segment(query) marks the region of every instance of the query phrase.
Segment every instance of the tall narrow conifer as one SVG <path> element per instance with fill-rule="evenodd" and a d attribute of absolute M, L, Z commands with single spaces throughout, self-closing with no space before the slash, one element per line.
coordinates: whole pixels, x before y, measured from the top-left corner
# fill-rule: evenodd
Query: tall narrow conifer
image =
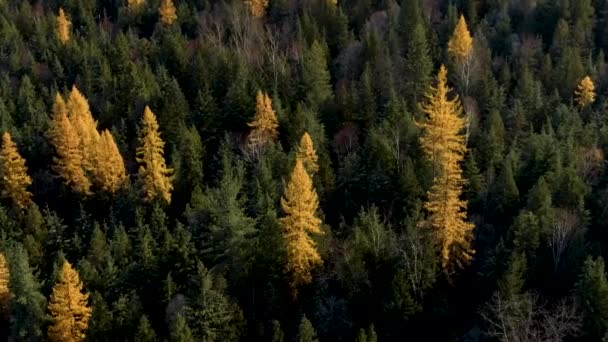
<path fill-rule="evenodd" d="M 28 174 L 24 159 L 20 155 L 16 145 L 12 140 L 10 133 L 4 132 L 2 139 L 2 147 L 0 151 L 0 172 L 2 192 L 1 193 L 2 197 L 11 199 L 15 207 L 22 210 L 30 205 L 32 194 L 26 189 L 32 182 L 31 178 Z"/>

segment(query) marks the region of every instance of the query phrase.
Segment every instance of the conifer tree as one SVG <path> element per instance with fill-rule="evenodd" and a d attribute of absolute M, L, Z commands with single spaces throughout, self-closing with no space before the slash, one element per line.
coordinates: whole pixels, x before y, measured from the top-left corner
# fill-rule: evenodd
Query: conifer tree
<path fill-rule="evenodd" d="M 75 129 L 80 139 L 80 148 L 82 155 L 84 169 L 88 172 L 93 172 L 98 167 L 95 164 L 96 147 L 99 140 L 99 134 L 97 130 L 97 123 L 94 119 L 90 110 L 88 101 L 84 95 L 78 90 L 76 86 L 73 86 L 67 102 L 68 117 L 72 125 Z"/>
<path fill-rule="evenodd" d="M 427 121 L 421 124 L 425 134 L 421 138 L 421 143 L 426 154 L 433 164 L 434 176 L 432 187 L 428 194 L 428 199 L 425 206 L 429 214 L 428 223 L 436 232 L 437 239 L 441 247 L 442 265 L 446 267 L 453 262 L 460 267 L 470 260 L 474 252 L 469 244 L 474 226 L 466 221 L 467 202 L 461 199 L 464 182 L 461 164 L 467 149 L 464 136 L 462 132 L 465 127 L 465 121 L 463 117 L 460 102 L 457 96 L 451 101 L 448 97 L 449 89 L 447 85 L 447 69 L 442 65 L 437 78 L 437 86 L 430 88 L 426 103 L 421 106 L 427 117 Z"/>
<path fill-rule="evenodd" d="M 78 274 L 72 267 L 68 261 L 64 261 L 58 280 L 53 289 L 48 307 L 51 313 L 53 322 L 48 331 L 48 336 L 51 341 L 73 342 L 84 341 L 90 318 L 93 310 L 88 306 L 88 293 L 83 293 L 83 286 Z"/>
<path fill-rule="evenodd" d="M 304 132 L 300 141 L 296 155 L 296 158 L 302 160 L 307 171 L 311 176 L 317 173 L 319 168 L 318 163 L 318 158 L 312 139 L 308 133 L 309 132 Z"/>
<path fill-rule="evenodd" d="M 146 0 L 127 0 L 127 8 L 131 11 L 138 11 L 144 5 L 145 1 Z"/>
<path fill-rule="evenodd" d="M 84 171 L 83 166 L 83 155 L 81 149 L 81 140 L 76 130 L 69 119 L 67 107 L 62 97 L 57 93 L 53 109 L 53 114 L 49 130 L 49 137 L 51 142 L 55 149 L 57 155 L 54 159 L 54 169 L 76 193 L 91 194 L 90 190 L 91 184 Z"/>
<path fill-rule="evenodd" d="M 186 320 L 183 315 L 179 314 L 175 320 L 171 329 L 171 333 L 170 340 L 172 342 L 194 342 L 195 340 L 192 335 L 192 333 L 188 325 Z"/>
<path fill-rule="evenodd" d="M 172 170 L 166 166 L 164 155 L 164 141 L 160 138 L 159 127 L 155 115 L 147 105 L 145 108 L 138 140 L 139 144 L 136 152 L 137 156 L 137 161 L 140 165 L 138 175 L 144 194 L 145 201 L 150 201 L 158 197 L 169 203 L 171 200 L 171 193 L 173 189 L 172 180 Z"/>
<path fill-rule="evenodd" d="M 161 0 L 161 4 L 159 10 L 160 19 L 162 24 L 168 26 L 172 25 L 177 19 L 177 13 L 176 8 L 172 0 Z"/>
<path fill-rule="evenodd" d="M 93 174 L 95 178 L 95 183 L 104 191 L 111 193 L 115 192 L 125 183 L 127 176 L 123 159 L 111 133 L 107 130 L 104 130 L 101 135 L 96 145 L 95 161 L 94 165 Z"/>
<path fill-rule="evenodd" d="M 327 63 L 325 51 L 320 43 L 315 40 L 311 45 L 309 49 L 304 52 L 302 59 L 302 91 L 303 95 L 306 99 L 308 105 L 315 110 L 332 96 L 332 90 L 330 82 L 330 75 Z"/>
<path fill-rule="evenodd" d="M 608 330 L 608 282 L 605 269 L 605 264 L 602 257 L 594 259 L 589 255 L 584 263 L 579 279 L 576 285 L 576 291 L 582 306 L 582 311 L 584 318 L 583 331 L 588 339 L 598 341 L 605 337 Z"/>
<path fill-rule="evenodd" d="M 300 323 L 298 332 L 297 341 L 300 342 L 318 342 L 317 334 L 312 324 L 306 317 L 307 316 L 303 316 Z"/>
<path fill-rule="evenodd" d="M 27 168 L 25 164 L 25 160 L 20 155 L 15 143 L 12 141 L 10 133 L 4 132 L 2 139 L 2 147 L 0 151 L 0 174 L 2 181 L 2 197 L 11 199 L 15 207 L 21 209 L 27 208 L 30 203 L 32 195 L 26 188 L 32 183 L 32 179 L 27 173 Z"/>
<path fill-rule="evenodd" d="M 468 90 L 471 68 L 473 43 L 473 39 L 468 29 L 466 21 L 462 14 L 449 41 L 448 46 L 448 51 L 455 62 L 461 81 L 464 93 L 466 94 Z"/>
<path fill-rule="evenodd" d="M 249 8 L 249 10 L 252 16 L 256 18 L 261 18 L 265 16 L 266 12 L 266 10 L 269 4 L 269 0 L 247 0 L 246 2 Z"/>
<path fill-rule="evenodd" d="M 279 127 L 275 112 L 272 107 L 272 101 L 266 92 L 258 91 L 256 98 L 256 113 L 253 121 L 247 124 L 252 130 L 248 139 L 248 143 L 250 148 L 254 154 L 258 154 L 260 150 L 277 139 L 278 135 L 278 127 Z"/>
<path fill-rule="evenodd" d="M 431 61 L 425 30 L 423 25 L 419 23 L 415 25 L 413 32 L 409 33 L 411 36 L 406 45 L 406 54 L 404 64 L 406 76 L 408 80 L 406 88 L 410 96 L 409 98 L 413 103 L 417 103 L 419 98 L 424 92 L 430 81 L 432 70 L 432 59 Z"/>
<path fill-rule="evenodd" d="M 4 253 L 0 253 L 0 318 L 4 319 L 8 318 L 10 307 L 10 303 L 12 296 L 9 286 L 10 280 L 10 272 L 7 261 L 5 257 Z"/>
<path fill-rule="evenodd" d="M 291 286 L 297 294 L 297 286 L 310 283 L 312 279 L 311 271 L 314 267 L 322 264 L 322 260 L 318 252 L 315 241 L 311 238 L 310 234 L 322 234 L 321 221 L 317 216 L 318 198 L 313 186 L 311 178 L 306 171 L 302 160 L 296 158 L 296 163 L 284 195 L 281 199 L 281 204 L 286 216 L 280 220 L 283 227 L 283 234 L 286 242 L 288 257 L 287 270 L 291 277 Z"/>
<path fill-rule="evenodd" d="M 71 26 L 72 24 L 64 12 L 63 8 L 59 8 L 59 13 L 57 17 L 57 36 L 62 44 L 66 44 L 70 39 Z"/>
<path fill-rule="evenodd" d="M 575 100 L 579 107 L 584 108 L 590 105 L 595 101 L 596 97 L 595 86 L 593 80 L 589 76 L 585 76 L 580 82 L 575 92 Z"/>

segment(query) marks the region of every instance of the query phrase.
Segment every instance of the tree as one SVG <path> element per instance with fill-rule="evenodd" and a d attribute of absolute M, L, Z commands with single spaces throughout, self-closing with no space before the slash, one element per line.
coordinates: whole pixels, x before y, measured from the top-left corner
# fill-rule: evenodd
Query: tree
<path fill-rule="evenodd" d="M 59 13 L 57 17 L 57 36 L 62 44 L 66 44 L 70 39 L 70 33 L 72 23 L 66 15 L 63 8 L 59 8 Z"/>
<path fill-rule="evenodd" d="M 272 107 L 272 101 L 266 92 L 258 91 L 256 98 L 256 110 L 254 120 L 247 124 L 252 130 L 248 138 L 248 143 L 249 147 L 254 154 L 258 155 L 263 148 L 277 139 L 278 135 L 278 127 L 279 127 L 275 112 Z"/>
<path fill-rule="evenodd" d="M 302 93 L 308 104 L 311 108 L 316 109 L 332 96 L 332 90 L 330 82 L 330 75 L 327 64 L 325 52 L 320 42 L 314 41 L 310 47 L 304 53 L 302 59 Z"/>
<path fill-rule="evenodd" d="M 174 4 L 172 0 L 162 0 L 159 10 L 160 20 L 163 25 L 169 26 L 173 24 L 177 19 L 177 12 Z"/>
<path fill-rule="evenodd" d="M 146 105 L 138 139 L 139 145 L 136 152 L 137 156 L 137 161 L 140 165 L 138 175 L 144 194 L 145 201 L 151 201 L 158 196 L 170 204 L 171 198 L 171 191 L 173 190 L 172 179 L 172 170 L 166 166 L 164 155 L 164 141 L 162 140 L 158 131 L 159 127 L 154 114 Z"/>
<path fill-rule="evenodd" d="M 455 62 L 460 76 L 460 80 L 462 83 L 464 93 L 466 94 L 468 90 L 473 53 L 472 54 L 473 46 L 473 39 L 468 29 L 466 21 L 462 14 L 448 43 L 448 51 Z"/>
<path fill-rule="evenodd" d="M 12 296 L 11 291 L 9 286 L 10 282 L 10 272 L 7 261 L 5 257 L 4 253 L 0 253 L 0 317 L 2 320 L 7 319 L 9 315 Z"/>
<path fill-rule="evenodd" d="M 608 326 L 608 281 L 606 275 L 605 266 L 603 258 L 599 257 L 595 259 L 590 256 L 588 256 L 584 263 L 578 282 L 576 284 L 576 292 L 580 302 L 584 320 L 583 327 L 583 333 L 590 340 L 601 340 L 606 334 Z"/>
<path fill-rule="evenodd" d="M 300 159 L 303 162 L 307 172 L 311 175 L 313 175 L 317 173 L 319 169 L 318 162 L 318 158 L 312 139 L 308 133 L 309 132 L 304 132 L 300 141 L 296 154 L 296 158 Z"/>
<path fill-rule="evenodd" d="M 97 130 L 97 124 L 92 115 L 87 98 L 80 92 L 76 86 L 73 86 L 67 101 L 68 118 L 76 131 L 80 140 L 80 149 L 82 156 L 84 170 L 89 173 L 94 172 L 98 166 L 95 163 L 96 147 L 99 140 L 100 136 Z"/>
<path fill-rule="evenodd" d="M 247 0 L 246 3 L 248 5 L 251 15 L 256 18 L 261 18 L 265 16 L 266 12 L 266 10 L 269 4 L 269 0 Z"/>
<path fill-rule="evenodd" d="M 141 7 L 145 4 L 145 0 L 127 0 L 127 7 L 130 11 L 135 12 L 136 12 L 141 9 Z"/>
<path fill-rule="evenodd" d="M 406 52 L 404 64 L 405 70 L 405 74 L 407 78 L 406 89 L 409 95 L 410 103 L 417 103 L 428 85 L 433 66 L 429 51 L 426 34 L 424 27 L 421 23 L 417 23 L 410 34 L 410 38 L 406 44 Z M 418 2 L 413 0 L 412 3 Z"/>
<path fill-rule="evenodd" d="M 107 130 L 104 130 L 101 134 L 99 139 L 95 146 L 96 147 L 96 151 L 94 155 L 95 160 L 93 173 L 95 184 L 104 191 L 111 193 L 116 192 L 123 185 L 127 178 L 126 170 L 123 159 L 111 133 Z"/>
<path fill-rule="evenodd" d="M 91 194 L 90 188 L 91 184 L 84 171 L 83 166 L 83 155 L 81 151 L 81 141 L 76 130 L 69 119 L 67 107 L 61 95 L 57 94 L 53 108 L 53 114 L 49 130 L 49 138 L 56 151 L 57 156 L 54 160 L 54 169 L 66 182 L 75 192 L 82 193 L 86 195 Z"/>
<path fill-rule="evenodd" d="M 313 326 L 310 321 L 305 317 L 307 316 L 303 316 L 300 323 L 298 332 L 297 341 L 300 342 L 318 342 L 317 334 Z"/>
<path fill-rule="evenodd" d="M 318 198 L 313 186 L 312 181 L 300 159 L 296 159 L 296 163 L 284 195 L 281 199 L 281 205 L 286 216 L 280 219 L 282 226 L 288 254 L 287 271 L 290 275 L 292 288 L 296 294 L 298 285 L 308 284 L 312 281 L 311 271 L 314 267 L 322 264 L 322 260 L 317 250 L 316 243 L 309 234 L 322 234 L 321 221 L 317 216 L 318 204 Z"/>
<path fill-rule="evenodd" d="M 420 125 L 425 132 L 420 139 L 425 153 L 433 165 L 433 184 L 428 194 L 428 199 L 424 206 L 429 214 L 427 222 L 436 232 L 436 236 L 441 248 L 442 263 L 444 267 L 453 262 L 460 267 L 470 260 L 474 252 L 471 247 L 470 242 L 474 225 L 466 221 L 467 202 L 461 199 L 464 181 L 461 163 L 467 150 L 464 136 L 462 132 L 465 127 L 465 121 L 462 115 L 462 109 L 457 95 L 453 100 L 448 99 L 449 88 L 447 84 L 447 69 L 442 65 L 437 78 L 437 87 L 430 87 L 426 102 L 421 107 L 428 119 Z"/>
<path fill-rule="evenodd" d="M 593 82 L 589 76 L 585 76 L 580 82 L 575 92 L 575 102 L 582 108 L 586 108 L 594 102 L 596 98 L 595 86 Z"/>
<path fill-rule="evenodd" d="M 171 333 L 170 340 L 172 342 L 194 342 L 195 340 L 192 335 L 192 333 L 188 325 L 186 320 L 183 315 L 179 314 L 175 320 L 171 329 Z"/>
<path fill-rule="evenodd" d="M 66 260 L 63 264 L 62 268 L 59 274 L 58 280 L 53 289 L 48 307 L 51 313 L 53 322 L 48 331 L 48 336 L 51 341 L 60 341 L 71 342 L 84 341 L 86 336 L 86 332 L 90 318 L 93 310 L 88 306 L 88 293 L 83 293 L 83 286 L 78 274 L 72 267 L 70 263 Z"/>
<path fill-rule="evenodd" d="M 156 334 L 149 321 L 146 315 L 142 315 L 134 340 L 136 342 L 156 342 L 157 340 Z"/>
<path fill-rule="evenodd" d="M 10 133 L 4 132 L 2 139 L 2 147 L 0 151 L 0 175 L 2 179 L 2 197 L 11 199 L 15 207 L 19 209 L 25 209 L 31 202 L 32 194 L 26 189 L 32 183 L 32 179 L 28 174 L 24 159 L 21 156 L 15 144 L 12 140 Z"/>

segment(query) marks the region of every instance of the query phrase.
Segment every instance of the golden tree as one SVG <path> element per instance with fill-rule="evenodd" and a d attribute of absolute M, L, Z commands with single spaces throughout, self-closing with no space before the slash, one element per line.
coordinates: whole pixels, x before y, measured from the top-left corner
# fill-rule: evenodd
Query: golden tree
<path fill-rule="evenodd" d="M 305 166 L 307 171 L 312 175 L 318 172 L 319 167 L 318 164 L 318 158 L 312 139 L 308 133 L 309 132 L 305 132 L 302 137 L 300 141 L 296 155 L 298 159 L 302 160 Z"/>
<path fill-rule="evenodd" d="M 82 154 L 83 165 L 86 171 L 93 172 L 96 167 L 94 157 L 95 159 L 96 145 L 99 139 L 99 134 L 97 130 L 97 123 L 94 119 L 90 110 L 88 101 L 84 95 L 78 90 L 76 86 L 73 86 L 68 99 L 67 106 L 70 122 L 75 129 L 80 139 L 80 145 Z"/>
<path fill-rule="evenodd" d="M 434 176 L 432 187 L 428 194 L 428 200 L 424 205 L 429 214 L 428 223 L 436 232 L 437 239 L 441 247 L 442 263 L 445 268 L 453 262 L 461 267 L 470 260 L 474 252 L 470 244 L 474 225 L 467 221 L 467 202 L 461 199 L 463 186 L 465 182 L 462 172 L 461 163 L 467 150 L 465 138 L 462 133 L 465 128 L 465 120 L 462 115 L 462 109 L 458 96 L 451 100 L 447 97 L 450 90 L 447 85 L 447 69 L 442 65 L 437 78 L 437 87 L 432 87 L 427 95 L 427 102 L 421 106 L 428 119 L 421 125 L 424 130 L 421 143 L 425 152 L 433 164 Z"/>
<path fill-rule="evenodd" d="M 250 12 L 253 17 L 260 18 L 264 17 L 266 13 L 266 10 L 269 4 L 269 0 L 247 0 L 246 3 L 248 5 L 249 9 Z"/>
<path fill-rule="evenodd" d="M 468 29 L 466 21 L 462 14 L 448 43 L 448 51 L 455 62 L 460 76 L 464 92 L 466 93 L 468 89 L 472 62 L 473 39 Z"/>
<path fill-rule="evenodd" d="M 53 108 L 53 115 L 49 130 L 49 136 L 51 143 L 54 147 L 57 155 L 54 159 L 54 169 L 76 193 L 91 194 L 90 190 L 91 184 L 84 171 L 83 166 L 83 154 L 81 148 L 81 140 L 77 132 L 68 117 L 68 112 L 66 104 L 61 95 L 57 94 Z"/>
<path fill-rule="evenodd" d="M 589 76 L 585 76 L 581 81 L 575 91 L 575 100 L 578 105 L 582 108 L 584 108 L 590 105 L 595 101 L 596 97 L 595 86 L 593 80 Z"/>
<path fill-rule="evenodd" d="M 59 8 L 59 13 L 57 17 L 57 33 L 58 39 L 62 42 L 60 43 L 66 44 L 70 39 L 71 26 L 72 24 L 64 12 L 63 8 Z"/>
<path fill-rule="evenodd" d="M 32 183 L 32 179 L 28 174 L 25 159 L 21 157 L 16 145 L 12 140 L 10 133 L 4 132 L 2 139 L 2 147 L 0 151 L 0 173 L 2 180 L 2 197 L 11 199 L 15 207 L 21 209 L 28 207 L 31 202 L 32 195 L 27 189 Z"/>
<path fill-rule="evenodd" d="M 261 149 L 277 139 L 278 135 L 278 127 L 279 127 L 275 112 L 272 107 L 272 101 L 266 92 L 258 91 L 256 98 L 256 112 L 253 121 L 247 124 L 252 130 L 248 138 L 248 144 L 250 148 L 254 153 L 258 153 Z"/>
<path fill-rule="evenodd" d="M 310 283 L 312 279 L 311 272 L 313 268 L 322 264 L 322 260 L 317 250 L 316 244 L 310 234 L 322 234 L 321 221 L 317 216 L 318 198 L 311 179 L 304 167 L 302 160 L 296 158 L 296 164 L 284 195 L 281 199 L 281 206 L 286 216 L 280 219 L 283 229 L 283 233 L 286 243 L 288 256 L 287 271 L 291 276 L 291 284 L 295 294 L 299 285 Z"/>
<path fill-rule="evenodd" d="M 138 11 L 144 5 L 145 1 L 146 0 L 127 0 L 127 8 L 131 11 Z"/>
<path fill-rule="evenodd" d="M 95 159 L 95 167 L 93 173 L 96 185 L 104 191 L 112 193 L 116 192 L 124 183 L 127 177 L 126 171 L 123 159 L 111 133 L 107 130 L 104 130 L 101 134 L 96 146 Z"/>
<path fill-rule="evenodd" d="M 138 176 L 147 202 L 159 197 L 163 198 L 165 201 L 170 202 L 173 188 L 172 181 L 172 170 L 166 167 L 163 148 L 164 144 L 158 131 L 159 127 L 155 116 L 147 105 L 144 112 L 139 139 L 139 145 L 136 152 L 137 156 L 137 160 L 140 165 Z"/>
<path fill-rule="evenodd" d="M 83 293 L 83 285 L 77 273 L 69 262 L 65 261 L 60 272 L 58 281 L 55 285 L 53 289 L 48 307 L 52 317 L 52 324 L 49 328 L 48 333 L 49 341 L 74 342 L 84 341 L 85 335 L 92 312 L 92 310 L 88 305 L 88 293 Z"/>
<path fill-rule="evenodd" d="M 162 0 L 161 3 L 159 10 L 160 19 L 162 23 L 163 24 L 168 26 L 173 24 L 177 19 L 177 13 L 176 8 L 172 0 Z"/>
<path fill-rule="evenodd" d="M 12 296 L 9 286 L 10 276 L 10 271 L 4 254 L 0 252 L 0 314 L 3 318 L 7 318 L 9 313 L 10 307 L 10 303 Z"/>

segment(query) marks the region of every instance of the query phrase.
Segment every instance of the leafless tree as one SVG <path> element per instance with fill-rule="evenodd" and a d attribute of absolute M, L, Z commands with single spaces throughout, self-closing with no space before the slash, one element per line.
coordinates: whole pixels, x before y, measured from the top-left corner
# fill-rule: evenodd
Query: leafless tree
<path fill-rule="evenodd" d="M 582 232 L 579 216 L 574 211 L 563 209 L 556 209 L 554 212 L 554 222 L 549 239 L 549 245 L 551 248 L 555 271 L 558 267 L 563 254 L 572 240 L 579 234 Z"/>

